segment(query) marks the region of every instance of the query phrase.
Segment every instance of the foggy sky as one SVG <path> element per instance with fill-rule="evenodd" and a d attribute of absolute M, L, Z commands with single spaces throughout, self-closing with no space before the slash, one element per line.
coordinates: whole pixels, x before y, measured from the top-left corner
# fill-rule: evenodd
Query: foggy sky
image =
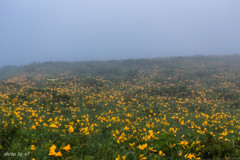
<path fill-rule="evenodd" d="M 95 1 L 91 0 L 0 0 L 0 66 L 7 65 L 21 65 L 34 62 L 53 61 L 75 61 L 98 60 L 139 58 L 147 58 L 171 56 L 203 55 L 228 54 L 240 53 L 240 0 L 153 0 L 149 1 L 143 0 L 99 0 Z"/>

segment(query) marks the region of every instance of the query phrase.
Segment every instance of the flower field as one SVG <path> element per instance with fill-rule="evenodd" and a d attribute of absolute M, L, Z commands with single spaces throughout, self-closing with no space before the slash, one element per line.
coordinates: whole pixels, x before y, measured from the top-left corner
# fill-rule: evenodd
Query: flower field
<path fill-rule="evenodd" d="M 33 159 L 37 160 L 60 159 L 68 160 L 73 159 L 81 159 L 85 160 L 102 159 L 130 160 L 139 159 L 223 159 L 240 158 L 240 56 L 211 57 L 186 57 L 146 60 L 131 60 L 122 62 L 119 69 L 105 61 L 100 68 L 94 62 L 82 65 L 90 72 L 83 73 L 67 71 L 51 74 L 51 67 L 45 70 L 33 71 L 26 70 L 4 78 L 0 82 L 0 159 Z M 106 70 L 106 65 L 110 65 Z"/>

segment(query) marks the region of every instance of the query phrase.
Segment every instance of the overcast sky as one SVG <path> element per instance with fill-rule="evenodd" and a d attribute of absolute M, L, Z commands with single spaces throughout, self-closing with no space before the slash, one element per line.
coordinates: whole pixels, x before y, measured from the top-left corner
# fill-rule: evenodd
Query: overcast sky
<path fill-rule="evenodd" d="M 240 53 L 240 0 L 130 0 L 25 0 L 0 0 L 0 66 L 7 65 L 21 65 L 34 62 L 53 61 L 75 61 L 98 60 L 139 58 L 147 58 L 171 56 L 201 55 L 230 54 Z"/>

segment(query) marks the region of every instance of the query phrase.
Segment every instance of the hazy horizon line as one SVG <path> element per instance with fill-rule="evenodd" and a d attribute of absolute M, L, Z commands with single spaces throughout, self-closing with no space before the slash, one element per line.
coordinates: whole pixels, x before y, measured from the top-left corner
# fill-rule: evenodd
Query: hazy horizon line
<path fill-rule="evenodd" d="M 89 60 L 77 60 L 73 61 L 69 60 L 53 60 L 39 61 L 35 61 L 28 63 L 22 64 L 18 64 L 0 65 L 0 68 L 9 67 L 18 67 L 27 66 L 32 64 L 36 64 L 53 63 L 57 63 L 61 62 L 65 63 L 69 63 L 88 62 L 100 62 L 117 61 L 133 60 L 137 60 L 154 59 L 161 59 L 168 58 L 166 59 L 172 58 L 185 57 L 183 58 L 192 57 L 199 57 L 197 56 L 204 57 L 215 57 L 232 56 L 239 56 L 240 54 L 238 53 L 234 53 L 230 54 L 200 54 L 190 55 L 186 55 L 180 56 L 182 55 L 171 56 L 173 55 L 167 56 L 150 57 L 136 58 L 125 58 L 107 59 Z"/>

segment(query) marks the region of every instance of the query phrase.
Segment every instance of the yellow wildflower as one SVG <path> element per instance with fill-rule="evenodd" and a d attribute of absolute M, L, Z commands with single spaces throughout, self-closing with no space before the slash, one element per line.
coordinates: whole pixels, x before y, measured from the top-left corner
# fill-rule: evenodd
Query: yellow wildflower
<path fill-rule="evenodd" d="M 172 148 L 177 144 L 171 144 L 170 142 L 170 147 Z"/>
<path fill-rule="evenodd" d="M 35 150 L 36 149 L 34 145 L 31 145 L 31 150 Z"/>
<path fill-rule="evenodd" d="M 53 124 L 50 125 L 50 127 L 54 128 L 58 128 L 58 126 L 57 125 L 53 123 Z"/>
<path fill-rule="evenodd" d="M 195 157 L 195 155 L 191 153 L 187 154 L 189 155 L 185 155 L 185 158 L 190 159 L 194 159 Z"/>
<path fill-rule="evenodd" d="M 181 157 L 183 153 L 183 151 L 181 150 L 178 151 L 178 156 Z"/>
<path fill-rule="evenodd" d="M 147 148 L 147 143 L 146 143 L 142 145 L 140 145 L 137 147 L 141 150 L 145 150 L 143 149 Z"/>
<path fill-rule="evenodd" d="M 155 148 L 151 147 L 150 147 L 149 150 L 153 152 L 157 152 L 158 151 L 153 149 Z"/>
<path fill-rule="evenodd" d="M 62 148 L 64 150 L 68 152 L 69 152 L 70 149 L 71 151 L 71 148 L 69 144 L 68 145 Z"/>
<path fill-rule="evenodd" d="M 188 142 L 186 141 L 182 141 L 178 144 L 181 144 L 183 146 L 187 146 L 188 144 Z"/>
<path fill-rule="evenodd" d="M 36 127 L 37 126 L 33 125 L 32 124 L 31 129 L 36 129 Z"/>
<path fill-rule="evenodd" d="M 218 135 L 225 136 L 229 133 L 228 132 L 226 129 L 225 131 Z"/>
<path fill-rule="evenodd" d="M 50 149 L 49 156 L 54 155 L 56 154 L 55 149 L 56 149 L 56 145 L 52 145 L 52 147 Z"/>
<path fill-rule="evenodd" d="M 68 130 L 70 133 L 74 132 L 74 129 L 71 125 Z"/>
<path fill-rule="evenodd" d="M 145 158 L 143 154 L 142 153 L 139 157 L 140 160 L 146 160 L 147 158 L 146 156 Z"/>
<path fill-rule="evenodd" d="M 120 156 L 118 155 L 117 159 L 116 157 L 115 160 L 121 160 Z"/>
<path fill-rule="evenodd" d="M 60 151 L 56 153 L 55 154 L 56 157 L 63 156 Z"/>
<path fill-rule="evenodd" d="M 135 143 L 133 142 L 134 143 L 129 143 L 129 146 L 134 149 L 134 147 Z"/>
<path fill-rule="evenodd" d="M 165 156 L 165 152 L 164 154 L 161 150 L 157 153 L 161 156 Z"/>
<path fill-rule="evenodd" d="M 127 125 L 124 129 L 124 130 L 129 131 L 129 127 Z"/>

